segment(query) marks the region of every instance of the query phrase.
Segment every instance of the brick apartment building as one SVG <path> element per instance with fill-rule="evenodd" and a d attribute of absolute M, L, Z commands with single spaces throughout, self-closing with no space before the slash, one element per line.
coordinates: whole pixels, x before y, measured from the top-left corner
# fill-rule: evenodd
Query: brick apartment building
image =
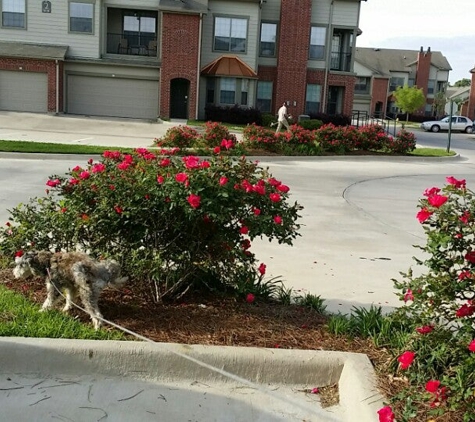
<path fill-rule="evenodd" d="M 385 49 L 356 47 L 354 70 L 357 76 L 355 86 L 354 109 L 373 116 L 380 117 L 386 114 L 394 114 L 398 112 L 393 94 L 397 87 L 407 85 L 422 88 L 426 99 L 426 105 L 414 114 L 425 116 L 435 116 L 434 100 L 438 93 L 445 93 L 451 68 L 446 58 L 438 51 L 431 52 L 430 46 L 426 51 L 422 46 L 419 51 L 413 50 Z"/>
<path fill-rule="evenodd" d="M 0 110 L 80 114 L 148 119 L 167 118 L 203 118 L 206 104 L 258 107 L 265 112 L 274 113 L 285 100 L 292 115 L 320 112 L 350 114 L 353 107 L 355 76 L 353 71 L 355 43 L 362 0 L 63 0 L 0 0 L 1 15 L 0 36 Z"/>

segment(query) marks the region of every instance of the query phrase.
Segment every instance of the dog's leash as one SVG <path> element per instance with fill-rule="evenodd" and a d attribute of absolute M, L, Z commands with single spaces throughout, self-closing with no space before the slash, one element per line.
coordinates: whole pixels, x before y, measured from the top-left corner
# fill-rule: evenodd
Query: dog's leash
<path fill-rule="evenodd" d="M 289 397 L 282 395 L 277 392 L 227 371 L 199 360 L 193 357 L 179 352 L 171 348 L 167 347 L 166 343 L 160 343 L 139 334 L 104 318 L 95 315 L 93 316 L 102 322 L 111 326 L 125 333 L 133 336 L 140 340 L 154 345 L 158 345 L 171 353 L 194 363 L 211 371 L 255 389 L 275 399 L 292 405 L 308 413 L 311 418 L 317 415 L 318 421 L 325 422 L 341 422 L 341 419 L 338 419 L 333 416 L 326 413 L 317 407 L 311 407 L 295 401 Z M 85 309 L 71 300 L 72 305 L 89 315 L 91 315 Z M 66 300 L 65 296 L 55 284 L 51 283 L 57 292 Z M 49 269 L 47 269 L 48 276 L 51 280 Z"/>

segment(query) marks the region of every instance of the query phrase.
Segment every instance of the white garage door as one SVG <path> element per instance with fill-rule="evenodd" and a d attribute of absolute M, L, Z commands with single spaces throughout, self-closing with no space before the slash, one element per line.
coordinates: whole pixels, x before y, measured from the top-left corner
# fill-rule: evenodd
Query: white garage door
<path fill-rule="evenodd" d="M 47 112 L 48 94 L 48 82 L 47 73 L 15 71 L 10 71 L 0 70 L 0 110 L 35 112 Z"/>
<path fill-rule="evenodd" d="M 67 113 L 100 116 L 123 117 L 143 119 L 156 119 L 158 115 L 158 80 L 139 80 L 133 79 L 75 75 L 67 75 Z"/>

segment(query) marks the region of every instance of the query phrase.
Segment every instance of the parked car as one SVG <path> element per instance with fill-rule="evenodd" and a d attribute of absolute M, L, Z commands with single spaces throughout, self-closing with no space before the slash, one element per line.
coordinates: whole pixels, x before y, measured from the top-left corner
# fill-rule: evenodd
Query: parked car
<path fill-rule="evenodd" d="M 474 129 L 474 122 L 468 118 L 463 116 L 448 116 L 438 121 L 429 121 L 421 123 L 421 128 L 427 131 L 438 132 L 441 130 L 448 130 L 449 128 L 450 119 L 452 119 L 452 123 L 451 128 L 452 131 L 459 131 L 468 133 L 472 133 Z"/>

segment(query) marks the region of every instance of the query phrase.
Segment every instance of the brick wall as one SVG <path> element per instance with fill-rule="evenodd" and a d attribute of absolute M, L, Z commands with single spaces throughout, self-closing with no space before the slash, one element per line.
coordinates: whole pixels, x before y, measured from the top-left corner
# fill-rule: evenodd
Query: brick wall
<path fill-rule="evenodd" d="M 468 104 L 468 108 L 466 116 L 473 120 L 475 120 L 475 68 L 471 70 L 472 77 L 471 78 L 471 87 L 470 91 Z"/>
<path fill-rule="evenodd" d="M 0 70 L 4 70 L 28 72 L 36 72 L 47 73 L 48 77 L 48 112 L 56 112 L 56 64 L 54 60 L 42 60 L 32 59 L 14 58 L 0 57 Z M 59 77 L 59 112 L 63 111 L 63 85 L 62 81 L 63 69 L 63 62 L 60 62 Z"/>
<path fill-rule="evenodd" d="M 191 15 L 164 13 L 162 23 L 162 37 L 161 54 L 162 62 L 160 80 L 160 116 L 168 118 L 170 114 L 170 84 L 172 79 L 177 78 L 182 78 L 186 79 L 190 82 L 188 98 L 188 118 L 192 119 L 197 118 L 196 112 L 197 98 L 197 82 L 199 77 L 198 68 L 198 61 L 200 44 L 199 35 L 200 17 L 197 15 Z"/>
<path fill-rule="evenodd" d="M 426 52 L 424 52 L 422 46 L 418 55 L 418 60 L 416 70 L 416 77 L 415 84 L 418 88 L 422 88 L 425 97 L 427 98 L 428 83 L 430 71 L 431 63 L 431 55 L 430 46 Z M 424 114 L 425 110 L 425 106 L 414 113 L 417 114 Z M 428 103 L 432 102 L 432 100 L 427 100 Z"/>
<path fill-rule="evenodd" d="M 278 46 L 277 77 L 275 88 L 276 93 L 274 107 L 276 111 L 284 101 L 290 101 L 290 105 L 288 108 L 289 114 L 296 115 L 303 114 L 305 105 L 307 66 L 311 24 L 310 19 L 312 8 L 312 0 L 282 0 L 281 4 L 280 25 Z"/>
<path fill-rule="evenodd" d="M 375 113 L 376 105 L 377 101 L 382 103 L 382 112 L 386 115 L 387 107 L 388 91 L 389 79 L 385 78 L 372 78 L 371 104 L 370 113 L 373 114 Z"/>

